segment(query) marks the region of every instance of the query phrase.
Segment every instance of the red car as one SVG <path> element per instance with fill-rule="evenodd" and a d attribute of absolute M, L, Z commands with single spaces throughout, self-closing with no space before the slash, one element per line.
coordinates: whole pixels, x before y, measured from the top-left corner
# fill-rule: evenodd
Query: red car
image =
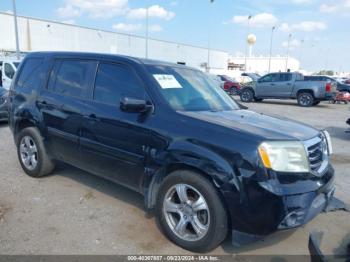
<path fill-rule="evenodd" d="M 225 75 L 218 75 L 223 82 L 224 82 L 223 89 L 231 95 L 238 95 L 241 88 L 241 86 L 237 81 L 230 77 Z"/>

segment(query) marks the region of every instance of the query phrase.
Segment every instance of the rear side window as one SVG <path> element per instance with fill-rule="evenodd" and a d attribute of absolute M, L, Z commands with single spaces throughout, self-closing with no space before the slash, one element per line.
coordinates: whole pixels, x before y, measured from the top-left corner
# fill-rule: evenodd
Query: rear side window
<path fill-rule="evenodd" d="M 24 88 L 35 89 L 42 86 L 45 76 L 45 72 L 44 67 L 43 58 L 30 58 L 26 59 L 22 68 L 16 84 L 16 88 Z"/>
<path fill-rule="evenodd" d="M 69 59 L 69 60 L 60 59 L 55 61 L 54 67 L 51 73 L 49 82 L 48 89 L 56 93 L 69 96 L 78 97 L 83 97 L 86 95 L 96 63 L 94 61 L 74 60 Z"/>
<path fill-rule="evenodd" d="M 94 93 L 94 100 L 103 103 L 109 104 L 118 105 L 123 97 L 138 98 L 144 98 L 145 94 L 144 89 L 137 79 L 134 73 L 128 68 L 124 66 L 112 64 L 104 63 L 100 63 L 96 77 Z"/>
<path fill-rule="evenodd" d="M 280 75 L 280 80 L 278 81 L 291 81 L 292 79 L 292 75 L 291 74 L 283 73 L 281 74 Z"/>

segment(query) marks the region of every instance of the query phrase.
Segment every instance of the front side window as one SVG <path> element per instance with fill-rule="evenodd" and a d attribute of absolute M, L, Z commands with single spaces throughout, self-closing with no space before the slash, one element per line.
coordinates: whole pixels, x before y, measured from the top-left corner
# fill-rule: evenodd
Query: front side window
<path fill-rule="evenodd" d="M 12 65 L 8 63 L 5 63 L 5 67 L 4 70 L 5 76 L 11 79 L 14 77 L 15 71 Z"/>
<path fill-rule="evenodd" d="M 136 77 L 134 73 L 128 68 L 124 66 L 112 64 L 105 63 L 101 63 L 99 66 L 96 77 L 94 93 L 94 100 L 102 103 L 115 105 L 119 105 L 121 99 L 125 97 L 142 99 L 145 95 L 144 89 L 139 82 Z"/>
<path fill-rule="evenodd" d="M 261 82 L 271 82 L 278 81 L 279 79 L 278 74 L 270 74 L 268 75 L 267 75 L 261 78 L 260 81 Z"/>
<path fill-rule="evenodd" d="M 88 88 L 89 82 L 93 73 L 93 70 L 96 64 L 94 61 L 76 60 L 67 59 L 67 60 L 61 59 L 63 60 L 56 60 L 53 71 L 51 73 L 48 89 L 56 93 L 68 96 L 79 97 L 84 97 Z"/>
<path fill-rule="evenodd" d="M 188 68 L 184 68 L 173 66 L 158 66 L 148 65 L 147 69 L 151 76 L 158 84 L 162 95 L 172 108 L 177 111 L 226 111 L 239 109 L 238 105 L 213 80 L 204 73 L 200 71 Z"/>

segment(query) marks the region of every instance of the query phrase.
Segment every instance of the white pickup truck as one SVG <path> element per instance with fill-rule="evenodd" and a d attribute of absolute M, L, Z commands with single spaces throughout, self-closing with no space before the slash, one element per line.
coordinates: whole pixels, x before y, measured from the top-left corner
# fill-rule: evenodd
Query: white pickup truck
<path fill-rule="evenodd" d="M 0 56 L 0 86 L 8 90 L 9 89 L 13 78 L 18 67 L 21 61 L 14 58 L 1 58 Z"/>

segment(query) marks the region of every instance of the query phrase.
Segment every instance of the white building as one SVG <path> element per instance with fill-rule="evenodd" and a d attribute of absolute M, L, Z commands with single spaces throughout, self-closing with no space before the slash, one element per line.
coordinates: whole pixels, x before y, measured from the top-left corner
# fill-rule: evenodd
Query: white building
<path fill-rule="evenodd" d="M 112 31 L 99 30 L 80 26 L 39 19 L 20 16 L 18 18 L 19 40 L 20 48 L 21 52 L 42 51 L 73 51 L 96 52 L 126 55 L 137 57 L 145 57 L 146 53 L 146 38 L 133 35 L 117 33 Z M 177 63 L 181 63 L 204 70 L 207 66 L 209 60 L 209 69 L 223 70 L 227 69 L 228 53 L 223 51 L 215 50 L 209 50 L 206 48 L 166 41 L 149 39 L 148 50 L 148 57 L 152 59 L 162 60 Z M 15 52 L 15 35 L 13 15 L 0 12 L 0 51 L 7 52 Z"/>
<path fill-rule="evenodd" d="M 245 58 L 244 56 L 231 56 L 228 60 L 228 69 L 226 72 L 226 74 L 231 76 L 237 78 L 245 71 L 247 72 L 256 73 L 263 75 L 268 73 L 269 63 L 270 57 L 262 56 L 254 56 Z M 284 72 L 288 70 L 292 72 L 299 71 L 300 69 L 300 63 L 297 59 L 290 57 L 285 57 L 279 56 L 271 57 L 270 72 Z M 246 71 L 245 68 L 245 62 L 246 64 Z"/>

